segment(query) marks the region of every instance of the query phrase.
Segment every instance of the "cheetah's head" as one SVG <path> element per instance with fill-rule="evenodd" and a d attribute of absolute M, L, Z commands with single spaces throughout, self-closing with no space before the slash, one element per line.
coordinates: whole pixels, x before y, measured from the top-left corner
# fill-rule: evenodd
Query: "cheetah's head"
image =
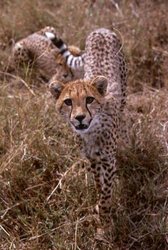
<path fill-rule="evenodd" d="M 56 109 L 72 127 L 77 133 L 82 133 L 87 132 L 96 119 L 96 115 L 100 112 L 101 106 L 103 102 L 107 87 L 107 80 L 104 76 L 99 76 L 89 81 L 83 80 L 78 80 L 70 82 L 66 84 L 63 84 L 59 82 L 50 85 L 50 89 L 56 100 Z"/>

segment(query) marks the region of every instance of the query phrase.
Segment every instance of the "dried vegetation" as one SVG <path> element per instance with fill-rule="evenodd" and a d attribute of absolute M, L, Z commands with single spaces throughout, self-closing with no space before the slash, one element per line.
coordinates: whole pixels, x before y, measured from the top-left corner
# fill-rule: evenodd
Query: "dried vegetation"
<path fill-rule="evenodd" d="M 56 250 L 70 249 L 77 250 L 93 249 L 134 250 L 166 250 L 168 242 L 168 171 L 168 66 L 168 2 L 159 0 L 137 1 L 123 0 L 119 1 L 99 0 L 94 1 L 74 0 L 57 1 L 21 0 L 1 0 L 0 5 L 1 10 L 0 25 L 0 184 L 0 249 L 37 250 L 49 249 Z M 113 205 L 114 232 L 111 242 L 98 242 L 94 241 L 95 226 L 94 221 L 91 217 L 91 208 L 96 202 L 95 188 L 92 180 L 81 166 L 78 147 L 70 129 L 62 123 L 55 112 L 54 103 L 45 84 L 36 70 L 30 69 L 25 66 L 13 72 L 9 71 L 8 65 L 12 43 L 48 24 L 56 27 L 59 33 L 67 42 L 84 48 L 85 39 L 89 32 L 98 27 L 114 28 L 121 34 L 129 68 L 127 113 L 129 122 L 130 146 L 119 151 L 118 155 L 120 182 L 120 192 L 115 194 L 117 198 Z"/>

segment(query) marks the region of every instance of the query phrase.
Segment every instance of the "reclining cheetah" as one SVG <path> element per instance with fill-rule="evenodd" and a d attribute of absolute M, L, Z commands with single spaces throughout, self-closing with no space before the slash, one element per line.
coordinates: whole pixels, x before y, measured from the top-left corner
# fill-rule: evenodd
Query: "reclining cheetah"
<path fill-rule="evenodd" d="M 78 79 L 79 75 L 69 67 L 67 65 L 64 58 L 59 52 L 59 51 L 53 44 L 45 35 L 46 32 L 52 32 L 56 37 L 56 30 L 52 27 L 45 27 L 45 28 L 32 34 L 25 38 L 17 42 L 14 46 L 12 52 L 12 60 L 15 65 L 25 63 L 26 65 L 33 64 L 39 69 L 40 69 L 43 74 L 48 79 L 55 75 L 54 78 L 55 79 L 59 78 L 61 81 L 66 82 L 72 80 Z M 69 46 L 68 48 L 74 56 L 80 56 L 80 49 L 74 46 Z M 79 76 L 82 77 L 82 75 Z"/>
<path fill-rule="evenodd" d="M 116 168 L 116 155 L 120 134 L 120 119 L 125 101 L 126 77 L 126 70 L 124 57 L 122 52 L 121 43 L 116 34 L 106 29 L 102 28 L 94 31 L 89 35 L 86 41 L 86 45 L 84 57 L 84 79 L 82 80 L 71 81 L 65 85 L 59 81 L 57 84 L 51 84 L 50 88 L 52 93 L 56 99 L 56 108 L 57 110 L 65 120 L 80 137 L 82 141 L 84 154 L 91 163 L 89 169 L 94 175 L 100 197 L 98 207 L 99 205 L 99 216 L 103 226 L 107 226 L 111 224 L 111 217 L 110 213 L 114 180 L 116 177 L 117 166 Z"/>

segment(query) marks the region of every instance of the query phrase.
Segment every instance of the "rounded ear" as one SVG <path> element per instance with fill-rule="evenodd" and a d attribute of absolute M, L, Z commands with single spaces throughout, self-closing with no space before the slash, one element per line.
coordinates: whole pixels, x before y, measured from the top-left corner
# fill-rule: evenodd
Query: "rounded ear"
<path fill-rule="evenodd" d="M 92 80 L 91 84 L 97 89 L 99 93 L 103 96 L 105 95 L 107 89 L 108 81 L 106 77 L 102 76 L 98 76 Z"/>
<path fill-rule="evenodd" d="M 51 32 L 46 31 L 45 34 L 45 36 L 51 40 L 55 38 L 55 34 Z"/>
<path fill-rule="evenodd" d="M 55 98 L 57 100 L 59 97 L 64 87 L 64 84 L 60 82 L 51 82 L 49 85 L 49 89 L 52 94 Z"/>

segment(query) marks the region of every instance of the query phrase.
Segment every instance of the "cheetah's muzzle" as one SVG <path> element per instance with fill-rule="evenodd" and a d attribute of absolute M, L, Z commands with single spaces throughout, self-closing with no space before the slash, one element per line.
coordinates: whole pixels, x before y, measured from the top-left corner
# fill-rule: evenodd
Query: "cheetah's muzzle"
<path fill-rule="evenodd" d="M 75 129 L 78 130 L 84 130 L 88 128 L 89 126 L 85 124 L 81 124 L 83 123 L 79 124 L 78 126 L 75 126 Z"/>

